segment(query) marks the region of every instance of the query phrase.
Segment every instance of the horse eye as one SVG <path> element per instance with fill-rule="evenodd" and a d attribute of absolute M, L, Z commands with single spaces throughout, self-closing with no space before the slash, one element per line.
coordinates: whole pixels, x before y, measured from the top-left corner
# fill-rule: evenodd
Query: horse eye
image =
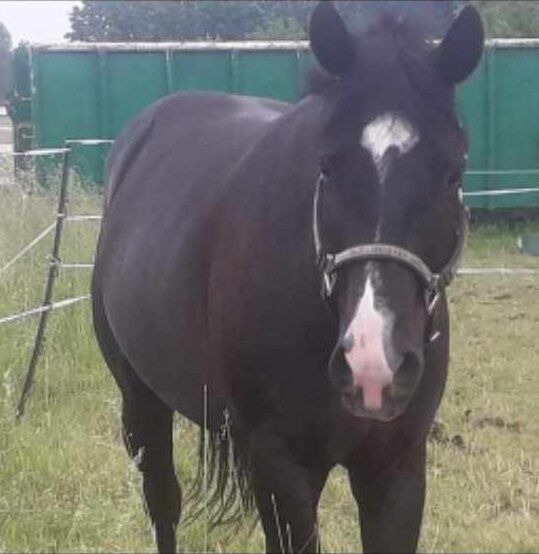
<path fill-rule="evenodd" d="M 462 185 L 462 172 L 458 171 L 455 172 L 451 173 L 450 173 L 446 181 L 446 188 L 448 188 L 452 190 L 456 188 L 460 188 Z"/>

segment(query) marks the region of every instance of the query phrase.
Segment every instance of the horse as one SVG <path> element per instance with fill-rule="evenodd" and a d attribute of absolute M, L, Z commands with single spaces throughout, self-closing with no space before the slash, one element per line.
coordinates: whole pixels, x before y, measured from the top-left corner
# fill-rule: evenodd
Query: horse
<path fill-rule="evenodd" d="M 160 100 L 137 116 L 115 141 L 108 159 L 104 214 L 98 242 L 92 284 L 94 328 L 103 356 L 121 392 L 123 437 L 128 452 L 142 474 L 143 491 L 159 552 L 174 552 L 183 499 L 173 463 L 172 418 L 176 411 L 201 427 L 200 457 L 213 502 L 207 509 L 221 521 L 239 505 L 258 510 L 268 552 L 318 552 L 317 504 L 330 470 L 339 464 L 346 469 L 359 512 L 360 532 L 364 552 L 411 552 L 417 549 L 426 489 L 426 438 L 443 393 L 449 357 L 449 331 L 446 289 L 455 273 L 464 242 L 467 219 L 461 189 L 469 145 L 455 109 L 455 88 L 472 73 L 481 58 L 484 40 L 481 18 L 472 6 L 463 8 L 439 43 L 429 40 L 414 26 L 387 13 L 361 32 L 351 34 L 332 2 L 323 1 L 312 10 L 308 33 L 316 64 L 307 93 L 295 104 L 214 92 L 179 93 Z"/>

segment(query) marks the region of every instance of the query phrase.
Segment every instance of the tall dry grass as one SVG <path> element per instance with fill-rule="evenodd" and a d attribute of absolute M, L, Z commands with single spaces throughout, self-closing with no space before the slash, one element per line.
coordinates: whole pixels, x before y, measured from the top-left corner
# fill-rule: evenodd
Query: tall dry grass
<path fill-rule="evenodd" d="M 119 399 L 117 389 L 105 368 L 94 340 L 87 303 L 53 313 L 25 420 L 15 425 L 14 411 L 35 328 L 35 319 L 0 327 L 0 552 L 100 552 L 151 551 L 153 547 L 148 522 L 143 514 L 138 475 L 122 449 L 119 432 Z M 429 444 L 429 490 L 420 549 L 428 552 L 510 552 L 539 551 L 539 363 L 539 277 L 462 277 L 451 287 L 450 298 L 452 313 L 452 355 L 450 379 L 439 416 L 442 424 Z M 14 190 L 0 193 L 0 267 L 51 221 L 55 212 L 55 199 L 46 195 L 26 195 Z M 344 471 L 336 469 L 324 493 L 320 510 L 323 549 L 328 552 L 349 552 L 359 549 L 357 518 Z M 37 305 L 41 299 L 50 240 L 43 242 L 25 259 L 0 277 L 0 317 Z M 516 250 L 516 236 L 525 229 L 539 230 L 537 223 L 512 229 L 493 225 L 473 230 L 466 256 L 467 265 L 539 265 L 536 259 L 526 259 Z M 220 528 L 209 534 L 208 550 L 218 552 L 262 552 L 263 539 L 259 526 L 249 535 L 247 523 L 238 529 Z M 71 224 L 67 229 L 61 255 L 68 262 L 92 260 L 97 224 Z M 186 486 L 194 479 L 196 455 L 196 430 L 179 418 L 175 429 L 177 470 Z M 57 299 L 82 294 L 88 290 L 88 272 L 62 272 L 55 295 Z M 198 521 L 178 533 L 182 551 L 200 551 L 204 545 L 204 521 Z M 100 209 L 100 199 L 78 193 L 71 199 L 70 213 L 94 213 Z"/>

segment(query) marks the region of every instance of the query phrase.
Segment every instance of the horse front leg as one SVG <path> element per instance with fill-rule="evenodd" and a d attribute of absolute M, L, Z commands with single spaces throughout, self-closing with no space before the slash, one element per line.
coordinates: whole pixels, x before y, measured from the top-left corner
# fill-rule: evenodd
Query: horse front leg
<path fill-rule="evenodd" d="M 420 532 L 424 504 L 426 483 L 426 446 L 424 440 L 397 460 L 378 461 L 370 464 L 364 460 L 357 460 L 348 467 L 352 491 L 358 505 L 361 525 L 361 536 L 364 553 L 382 553 L 411 553 L 416 551 Z"/>
<path fill-rule="evenodd" d="M 320 552 L 317 522 L 317 508 L 321 492 L 328 474 L 328 470 L 302 465 L 280 437 L 259 432 L 251 443 L 252 481 L 256 504 L 260 515 L 266 539 L 266 551 L 270 553 L 289 553 Z"/>

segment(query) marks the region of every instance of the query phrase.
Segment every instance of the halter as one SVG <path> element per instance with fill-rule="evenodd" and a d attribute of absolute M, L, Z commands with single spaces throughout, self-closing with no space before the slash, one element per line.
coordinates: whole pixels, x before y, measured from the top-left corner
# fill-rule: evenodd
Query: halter
<path fill-rule="evenodd" d="M 324 252 L 320 233 L 319 216 L 320 193 L 325 179 L 324 173 L 320 172 L 316 185 L 313 203 L 313 236 L 317 263 L 322 275 L 322 287 L 321 292 L 322 298 L 326 301 L 331 297 L 337 280 L 338 271 L 343 267 L 359 261 L 383 260 L 396 262 L 412 271 L 423 282 L 427 315 L 431 318 L 442 292 L 453 280 L 457 272 L 464 246 L 468 223 L 468 213 L 466 208 L 462 207 L 456 246 L 449 260 L 439 273 L 434 273 L 423 260 L 408 250 L 395 245 L 380 243 L 373 243 L 357 245 L 336 253 L 330 253 Z"/>

